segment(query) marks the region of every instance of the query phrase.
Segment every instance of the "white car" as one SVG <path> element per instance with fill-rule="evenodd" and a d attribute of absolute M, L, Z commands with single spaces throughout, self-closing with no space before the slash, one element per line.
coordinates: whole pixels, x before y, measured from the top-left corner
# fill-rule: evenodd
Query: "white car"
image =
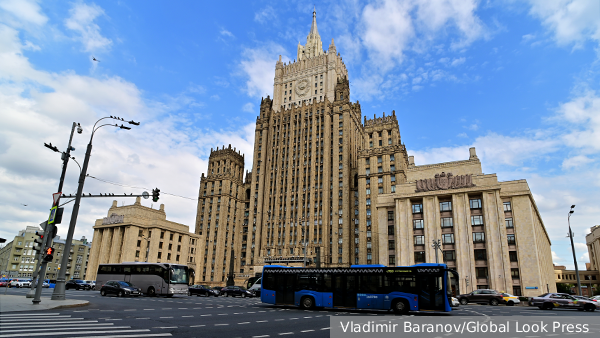
<path fill-rule="evenodd" d="M 91 285 L 91 290 L 95 290 L 96 282 L 95 280 L 84 280 L 84 282 Z"/>
<path fill-rule="evenodd" d="M 512 306 L 516 304 L 520 304 L 520 302 L 519 297 L 511 294 L 506 293 L 502 293 L 502 296 L 506 305 L 508 306 Z"/>
<path fill-rule="evenodd" d="M 453 307 L 457 307 L 461 304 L 460 303 L 457 298 L 453 297 L 452 298 L 452 302 L 451 306 Z"/>
<path fill-rule="evenodd" d="M 600 302 L 600 295 L 592 297 L 591 298 L 591 299 L 596 301 L 599 302 Z"/>
<path fill-rule="evenodd" d="M 31 287 L 31 282 L 29 279 L 23 278 L 16 278 L 12 280 L 10 284 L 10 287 L 22 288 L 23 287 Z"/>

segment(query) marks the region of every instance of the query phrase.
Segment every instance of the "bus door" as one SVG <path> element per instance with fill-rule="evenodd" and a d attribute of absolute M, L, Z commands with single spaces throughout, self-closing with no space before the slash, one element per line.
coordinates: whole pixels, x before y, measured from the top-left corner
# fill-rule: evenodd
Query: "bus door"
<path fill-rule="evenodd" d="M 132 270 L 131 272 L 132 267 L 126 266 L 124 268 L 123 266 L 124 279 L 122 279 L 126 282 L 130 282 L 131 284 L 131 276 Z"/>
<path fill-rule="evenodd" d="M 419 307 L 419 310 L 445 311 L 445 301 L 446 295 L 443 289 L 443 277 L 441 276 L 430 274 L 417 275 L 417 291 Z"/>
<path fill-rule="evenodd" d="M 294 274 L 276 274 L 275 282 L 276 300 L 275 298 L 276 304 L 294 304 L 294 287 L 296 275 Z"/>
<path fill-rule="evenodd" d="M 356 287 L 357 277 L 354 275 L 339 275 L 333 274 L 333 307 L 345 307 L 356 308 L 357 304 L 357 291 Z"/>

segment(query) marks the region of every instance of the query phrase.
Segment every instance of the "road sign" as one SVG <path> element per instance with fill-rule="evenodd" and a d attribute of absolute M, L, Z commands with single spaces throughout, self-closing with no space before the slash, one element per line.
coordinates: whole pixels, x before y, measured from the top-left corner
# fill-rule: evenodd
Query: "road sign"
<path fill-rule="evenodd" d="M 50 215 L 47 224 L 51 224 L 54 223 L 56 215 L 56 213 L 58 208 L 59 207 L 55 206 L 54 207 L 50 209 Z"/>
<path fill-rule="evenodd" d="M 53 198 L 53 206 L 57 206 L 56 205 L 62 193 L 61 192 L 57 192 L 57 193 L 52 194 Z"/>

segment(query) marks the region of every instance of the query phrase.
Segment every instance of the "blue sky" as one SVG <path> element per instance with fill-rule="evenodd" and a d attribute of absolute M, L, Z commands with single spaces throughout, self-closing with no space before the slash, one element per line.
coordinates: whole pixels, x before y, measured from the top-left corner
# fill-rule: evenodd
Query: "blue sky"
<path fill-rule="evenodd" d="M 261 97 L 272 93 L 275 60 L 282 54 L 284 61 L 294 60 L 298 41 L 304 44 L 310 28 L 313 5 L 304 2 L 244 1 L 226 3 L 190 1 L 0 1 L 0 197 L 3 215 L 0 219 L 0 237 L 12 238 L 18 230 L 45 220 L 62 164 L 58 155 L 43 147 L 43 142 L 51 142 L 64 150 L 72 121 L 81 122 L 85 133 L 74 137 L 75 157 L 82 161 L 91 126 L 100 116 L 115 115 L 143 122 L 131 131 L 104 128 L 96 135 L 89 175 L 134 187 L 161 188 L 168 219 L 193 227 L 200 174 L 205 171 L 210 148 L 231 144 L 251 158 L 254 124 Z M 485 173 L 497 173 L 499 180 L 527 179 L 553 244 L 554 262 L 573 266 L 565 224 L 571 203 L 578 205 L 572 219 L 579 263 L 588 262 L 585 235 L 590 227 L 598 223 L 600 178 L 598 156 L 600 149 L 600 2 L 583 0 L 532 1 L 498 1 L 441 0 L 435 1 L 372 1 L 316 2 L 318 28 L 325 47 L 333 39 L 349 71 L 352 101 L 360 100 L 363 116 L 397 111 L 402 139 L 418 165 L 466 159 L 471 145 L 476 147 Z M 92 237 L 93 220 L 105 217 L 112 198 L 83 201 L 75 237 Z M 84 192 L 140 193 L 141 189 L 117 186 L 88 178 Z M 76 165 L 70 164 L 64 191 L 75 192 L 78 171 Z M 59 227 L 60 236 L 66 236 L 66 221 Z M 134 201 L 121 199 L 119 205 Z"/>

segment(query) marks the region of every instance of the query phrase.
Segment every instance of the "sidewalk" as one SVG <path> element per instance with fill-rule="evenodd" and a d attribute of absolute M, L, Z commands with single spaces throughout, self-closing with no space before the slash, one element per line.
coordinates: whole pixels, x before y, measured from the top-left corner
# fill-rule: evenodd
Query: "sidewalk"
<path fill-rule="evenodd" d="M 33 298 L 27 298 L 23 295 L 15 296 L 17 295 L 0 295 L 0 313 L 20 311 L 24 311 L 45 310 L 63 308 L 85 306 L 89 304 L 89 301 L 83 300 L 71 299 L 59 301 L 54 301 L 47 297 L 42 297 L 41 301 L 37 306 L 32 303 Z"/>

